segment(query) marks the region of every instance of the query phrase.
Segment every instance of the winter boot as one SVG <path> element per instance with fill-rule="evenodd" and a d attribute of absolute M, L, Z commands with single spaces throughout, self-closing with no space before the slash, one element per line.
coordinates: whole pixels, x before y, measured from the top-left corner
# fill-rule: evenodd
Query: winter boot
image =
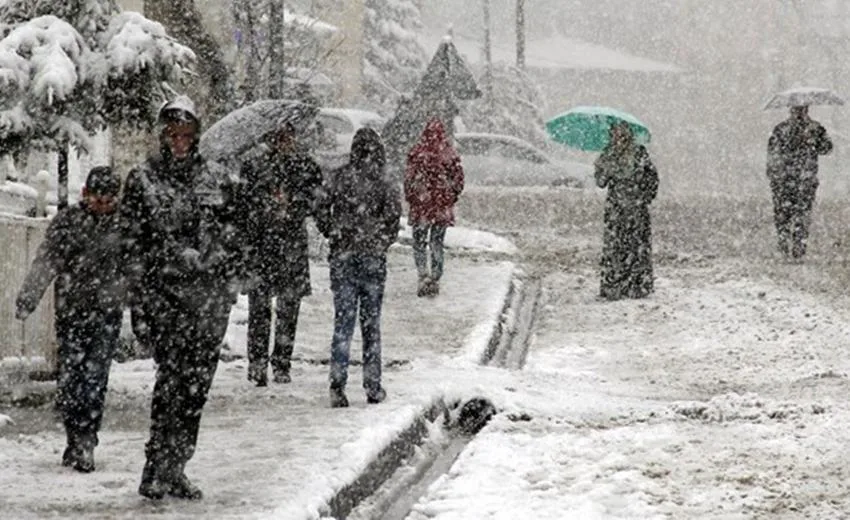
<path fill-rule="evenodd" d="M 384 401 L 387 396 L 386 391 L 382 387 L 378 387 L 377 390 L 367 390 L 367 404 L 378 404 Z"/>
<path fill-rule="evenodd" d="M 170 484 L 163 479 L 161 470 L 156 463 L 148 459 L 144 467 L 140 485 L 138 490 L 139 494 L 150 499 L 159 500 L 163 498 L 170 490 Z"/>
<path fill-rule="evenodd" d="M 268 383 L 267 368 L 256 365 L 250 365 L 249 363 L 247 379 L 252 382 L 258 387 L 266 387 Z"/>
<path fill-rule="evenodd" d="M 440 289 L 440 283 L 438 279 L 431 279 L 428 287 L 427 294 L 428 296 L 433 297 L 439 295 Z"/>
<path fill-rule="evenodd" d="M 181 472 L 179 476 L 172 482 L 168 494 L 174 497 L 187 500 L 200 500 L 203 498 L 203 494 L 201 490 L 191 482 L 185 474 Z"/>
<path fill-rule="evenodd" d="M 94 449 L 97 443 L 96 435 L 91 433 L 80 435 L 77 447 L 76 456 L 70 465 L 76 470 L 83 473 L 88 473 L 95 470 Z"/>
<path fill-rule="evenodd" d="M 78 457 L 79 447 L 79 436 L 70 429 L 71 428 L 66 427 L 66 447 L 62 456 L 62 466 L 69 467 L 73 466 Z"/>
<path fill-rule="evenodd" d="M 431 283 L 431 279 L 427 276 L 420 276 L 418 283 L 417 296 L 420 297 L 428 296 L 430 288 Z"/>
<path fill-rule="evenodd" d="M 279 367 L 274 369 L 273 381 L 277 384 L 286 384 L 291 383 L 290 369 L 288 365 L 284 367 Z"/>
<path fill-rule="evenodd" d="M 344 391 L 344 388 L 340 387 L 331 387 L 329 395 L 330 395 L 330 406 L 333 408 L 344 408 L 349 406 L 349 403 Z"/>

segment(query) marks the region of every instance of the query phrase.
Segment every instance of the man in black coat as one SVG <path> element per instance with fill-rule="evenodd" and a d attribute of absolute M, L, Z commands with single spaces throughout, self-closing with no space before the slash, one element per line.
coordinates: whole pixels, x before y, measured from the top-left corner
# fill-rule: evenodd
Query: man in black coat
<path fill-rule="evenodd" d="M 129 174 L 122 203 L 121 213 L 133 253 L 129 264 L 132 269 L 131 292 L 133 311 L 139 313 L 137 328 L 143 329 L 157 365 L 156 379 L 152 397 L 150 436 L 145 448 L 147 458 L 139 490 L 143 496 L 156 499 L 168 494 L 181 498 L 200 499 L 203 493 L 185 476 L 184 469 L 195 450 L 202 410 L 215 373 L 234 295 L 230 289 L 230 256 L 222 215 L 223 193 L 218 181 L 211 175 L 197 148 L 200 131 L 200 123 L 193 104 L 188 98 L 180 97 L 161 108 L 159 116 L 161 147 L 158 155 L 149 158 Z"/>
<path fill-rule="evenodd" d="M 17 298 L 15 316 L 23 321 L 35 310 L 46 289 L 55 280 L 57 285 L 55 330 L 58 344 L 59 371 L 57 385 L 57 405 L 62 414 L 67 440 L 61 463 L 82 472 L 92 472 L 95 468 L 93 451 L 98 442 L 111 362 L 119 340 L 125 289 L 122 265 L 121 234 L 116 211 L 121 180 L 107 167 L 95 167 L 88 175 L 80 204 L 61 209 L 51 222 Z"/>
<path fill-rule="evenodd" d="M 237 215 L 242 238 L 246 243 L 245 259 L 249 289 L 248 355 L 249 359 L 248 380 L 259 386 L 267 386 L 267 366 L 271 360 L 275 383 L 287 383 L 291 381 L 290 370 L 300 306 L 302 298 L 311 294 L 306 218 L 315 214 L 323 183 L 321 168 L 311 157 L 299 150 L 296 138 L 296 130 L 291 124 L 285 123 L 269 137 L 268 152 L 256 160 L 244 164 L 241 174 L 243 184 L 236 197 Z M 269 354 L 272 314 L 272 298 L 276 298 L 274 345 L 270 360 Z"/>
<path fill-rule="evenodd" d="M 783 254 L 796 259 L 801 258 L 805 253 L 809 233 L 810 217 L 818 184 L 818 157 L 832 152 L 833 144 L 822 125 L 809 117 L 808 106 L 799 106 L 790 108 L 790 117 L 775 127 L 769 140 L 767 159 L 767 172 L 773 197 L 774 211 L 774 220 L 778 236 L 779 247 Z"/>

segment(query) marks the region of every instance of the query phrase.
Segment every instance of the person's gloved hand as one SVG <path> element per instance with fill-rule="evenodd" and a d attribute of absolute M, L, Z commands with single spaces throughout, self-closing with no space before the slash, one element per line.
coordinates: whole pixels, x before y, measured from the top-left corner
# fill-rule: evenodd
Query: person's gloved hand
<path fill-rule="evenodd" d="M 203 266 L 200 253 L 197 249 L 191 248 L 185 248 L 180 254 L 183 265 L 186 270 L 191 272 L 203 270 Z"/>
<path fill-rule="evenodd" d="M 16 309 L 15 318 L 22 321 L 26 319 L 30 314 L 30 312 L 26 309 L 20 306 L 19 305 Z"/>

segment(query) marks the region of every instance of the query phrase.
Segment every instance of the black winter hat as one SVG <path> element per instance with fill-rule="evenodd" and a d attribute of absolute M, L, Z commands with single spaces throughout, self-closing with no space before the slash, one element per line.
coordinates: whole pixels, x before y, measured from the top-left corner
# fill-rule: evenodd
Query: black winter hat
<path fill-rule="evenodd" d="M 86 191 L 91 194 L 104 196 L 109 195 L 115 196 L 120 192 L 121 180 L 113 171 L 109 166 L 98 166 L 91 169 L 87 177 L 85 185 Z"/>

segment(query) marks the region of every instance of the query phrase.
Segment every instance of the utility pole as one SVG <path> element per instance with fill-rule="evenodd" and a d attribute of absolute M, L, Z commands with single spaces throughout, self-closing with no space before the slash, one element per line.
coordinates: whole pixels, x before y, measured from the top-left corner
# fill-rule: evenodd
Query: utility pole
<path fill-rule="evenodd" d="M 286 73 L 284 45 L 285 41 L 285 20 L 284 11 L 285 9 L 284 0 L 272 0 L 269 4 L 269 21 L 268 25 L 269 37 L 269 90 L 268 94 L 271 99 L 279 99 L 283 97 L 286 89 L 285 79 Z"/>
<path fill-rule="evenodd" d="M 516 65 L 519 69 L 524 70 L 526 63 L 526 45 L 525 0 L 516 0 Z"/>
<path fill-rule="evenodd" d="M 493 112 L 493 75 L 492 52 L 491 19 L 491 5 L 490 0 L 483 0 L 484 38 L 484 59 L 485 63 L 484 80 L 484 93 L 488 112 L 491 116 Z M 492 132 L 492 117 L 487 117 L 488 130 Z"/>

